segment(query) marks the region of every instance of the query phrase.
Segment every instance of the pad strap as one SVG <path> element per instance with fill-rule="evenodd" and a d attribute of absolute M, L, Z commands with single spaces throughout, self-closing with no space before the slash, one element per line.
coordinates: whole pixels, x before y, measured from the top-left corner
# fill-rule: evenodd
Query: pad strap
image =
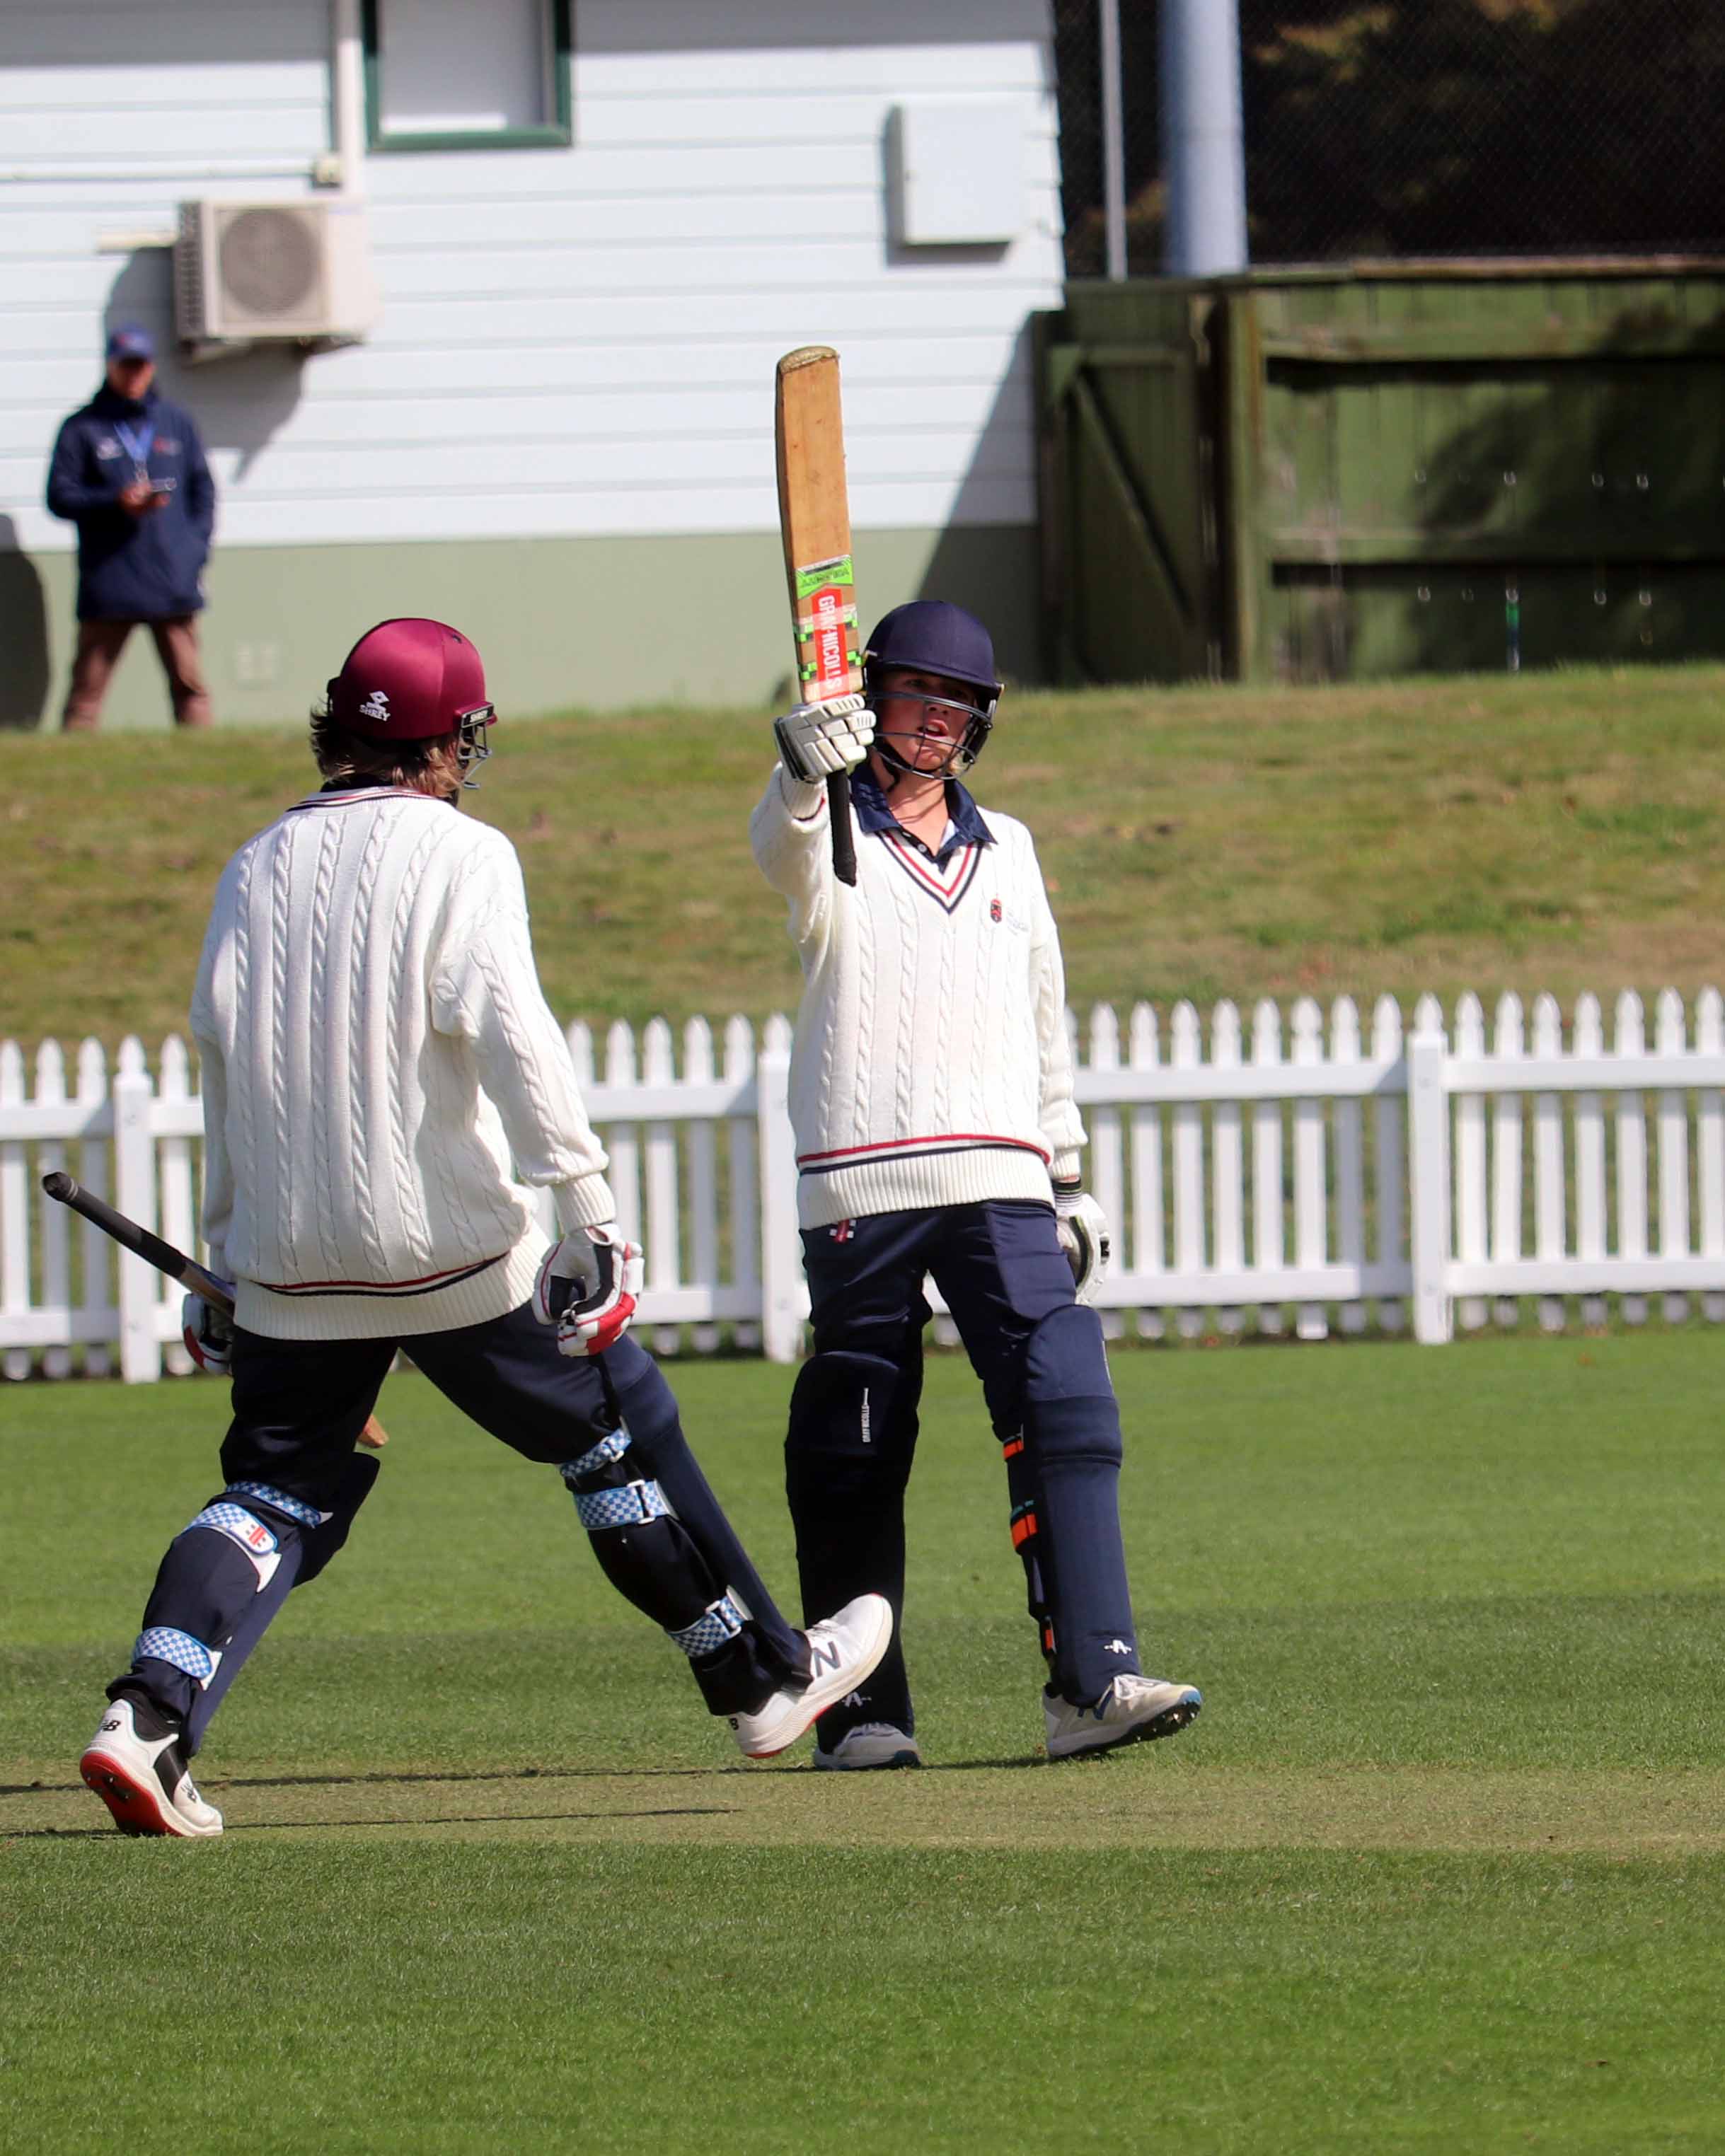
<path fill-rule="evenodd" d="M 146 1659 L 163 1661 L 193 1677 L 201 1684 L 208 1684 L 221 1660 L 220 1650 L 212 1650 L 189 1634 L 173 1628 L 157 1626 L 142 1631 L 135 1643 L 132 1657 L 134 1663 Z"/>
<path fill-rule="evenodd" d="M 239 1538 L 258 1554 L 265 1554 L 276 1548 L 278 1538 L 269 1527 L 241 1506 L 219 1501 L 208 1506 L 188 1523 L 188 1529 L 206 1527 Z"/>
<path fill-rule="evenodd" d="M 716 1652 L 739 1635 L 743 1627 L 743 1613 L 728 1592 L 710 1604 L 703 1614 L 689 1625 L 678 1629 L 667 1629 L 667 1637 L 693 1661 Z"/>
<path fill-rule="evenodd" d="M 590 1533 L 645 1524 L 657 1518 L 675 1517 L 658 1481 L 644 1480 L 590 1492 L 573 1491 L 579 1522 Z"/>
<path fill-rule="evenodd" d="M 316 1527 L 330 1516 L 296 1498 L 261 1482 L 243 1481 L 229 1485 L 224 1495 L 234 1497 L 250 1497 L 278 1511 L 303 1526 Z"/>
<path fill-rule="evenodd" d="M 559 1471 L 566 1482 L 573 1486 L 576 1481 L 597 1474 L 622 1456 L 631 1445 L 631 1440 L 626 1429 L 620 1428 L 604 1437 L 587 1452 L 574 1461 L 564 1463 Z"/>

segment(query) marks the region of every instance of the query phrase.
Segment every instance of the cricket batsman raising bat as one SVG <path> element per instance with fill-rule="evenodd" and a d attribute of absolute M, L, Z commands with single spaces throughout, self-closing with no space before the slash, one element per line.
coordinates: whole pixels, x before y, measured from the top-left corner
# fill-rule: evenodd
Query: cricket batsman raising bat
<path fill-rule="evenodd" d="M 779 758 L 750 824 L 756 862 L 786 904 L 804 978 L 789 1085 L 815 1350 L 796 1381 L 785 1450 L 805 1607 L 867 1591 L 904 1607 L 906 1493 L 918 1433 L 927 1276 L 939 1286 L 982 1383 L 1005 1466 L 1010 1529 L 1043 1660 L 1042 1722 L 1048 1756 L 1057 1759 L 1171 1736 L 1190 1724 L 1202 1704 L 1196 1687 L 1144 1672 L 1117 1508 L 1123 1439 L 1094 1296 L 1108 1265 L 1112 1232 L 1080 1175 L 1084 1132 L 1074 1100 L 1059 941 L 1029 830 L 1012 817 L 981 808 L 964 783 L 990 737 L 1002 692 L 988 629 L 958 605 L 925 598 L 893 608 L 866 641 L 859 673 L 848 643 L 853 619 L 834 356 L 810 348 L 780 362 L 780 479 L 805 701 L 774 723 Z M 903 1643 L 897 1635 L 877 1671 L 819 1718 L 815 1766 L 847 1770 L 915 1767 L 922 1759 Z"/>

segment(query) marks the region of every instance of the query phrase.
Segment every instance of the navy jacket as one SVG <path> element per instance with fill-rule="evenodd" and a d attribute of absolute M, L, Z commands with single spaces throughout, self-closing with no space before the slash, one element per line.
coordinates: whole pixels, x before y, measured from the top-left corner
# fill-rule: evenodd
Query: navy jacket
<path fill-rule="evenodd" d="M 204 605 L 198 579 L 209 554 L 216 502 L 214 484 L 194 423 L 188 413 L 151 389 L 142 402 L 121 397 L 106 382 L 91 401 L 65 420 L 55 441 L 46 492 L 48 508 L 78 526 L 79 581 L 76 613 L 80 620 L 151 620 L 190 614 Z M 138 475 L 134 459 L 117 428 L 137 430 L 150 428 L 145 461 L 149 477 L 167 490 L 168 499 L 160 509 L 136 516 L 118 505 L 118 494 Z"/>

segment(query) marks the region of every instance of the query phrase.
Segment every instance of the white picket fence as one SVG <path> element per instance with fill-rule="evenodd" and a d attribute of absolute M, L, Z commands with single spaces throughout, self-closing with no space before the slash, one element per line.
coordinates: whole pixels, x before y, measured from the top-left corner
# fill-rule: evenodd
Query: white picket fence
<path fill-rule="evenodd" d="M 1116 1224 L 1116 1265 L 1099 1298 L 1110 1334 L 1293 1330 L 1305 1340 L 1378 1327 L 1438 1342 L 1463 1327 L 1515 1323 L 1530 1296 L 1547 1328 L 1603 1321 L 1609 1296 L 1627 1322 L 1642 1322 L 1655 1294 L 1668 1318 L 1725 1318 L 1725 1004 L 1709 988 L 1689 1014 L 1674 991 L 1659 996 L 1650 1045 L 1639 998 L 1619 996 L 1609 1047 L 1597 998 L 1580 997 L 1567 1037 L 1554 1000 L 1501 999 L 1490 1038 L 1478 999 L 1461 998 L 1449 1031 L 1435 998 L 1421 998 L 1409 1035 L 1393 1001 L 1379 999 L 1367 1037 L 1354 1005 L 1255 1007 L 1248 1029 L 1235 1006 L 1176 1007 L 1166 1031 L 1141 1004 L 1124 1029 L 1106 1005 L 1073 1029 L 1093 1189 Z M 661 1353 L 711 1353 L 728 1342 L 787 1362 L 801 1353 L 807 1306 L 796 1223 L 796 1169 L 786 1104 L 790 1029 L 775 1016 L 758 1040 L 746 1020 L 685 1027 L 680 1060 L 667 1024 L 609 1029 L 600 1070 L 584 1025 L 568 1035 L 593 1117 L 606 1141 L 623 1226 L 646 1244 L 648 1278 L 639 1322 Z M 193 1249 L 200 1108 L 184 1044 L 170 1037 L 152 1070 L 141 1043 L 128 1039 L 111 1075 L 98 1045 L 85 1041 L 72 1060 L 51 1040 L 27 1064 L 16 1044 L 0 1044 L 0 1368 L 13 1378 L 119 1369 L 130 1380 L 184 1372 L 177 1290 L 44 1196 L 40 1176 L 59 1167 L 181 1248 Z"/>

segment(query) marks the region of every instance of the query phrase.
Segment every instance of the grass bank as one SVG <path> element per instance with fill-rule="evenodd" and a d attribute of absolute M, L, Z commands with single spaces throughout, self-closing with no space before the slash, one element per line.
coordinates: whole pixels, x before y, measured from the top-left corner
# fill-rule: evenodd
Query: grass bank
<path fill-rule="evenodd" d="M 1012 698 L 976 777 L 979 798 L 1032 824 L 1063 927 L 1073 1001 L 1355 995 L 1517 992 L 1693 988 L 1719 978 L 1718 930 L 1725 896 L 1725 669 L 1578 670 L 1299 690 L 1148 690 Z M 651 713 L 505 722 L 474 812 L 507 829 L 523 852 L 543 978 L 560 1013 L 599 1020 L 792 1009 L 798 985 L 779 906 L 748 857 L 745 822 L 770 762 L 762 714 Z M 298 728 L 182 737 L 153 734 L 15 739 L 1 823 L 8 860 L 0 925 L 0 1034 L 155 1038 L 180 1024 L 214 875 L 236 844 L 308 785 L 309 767 Z"/>

